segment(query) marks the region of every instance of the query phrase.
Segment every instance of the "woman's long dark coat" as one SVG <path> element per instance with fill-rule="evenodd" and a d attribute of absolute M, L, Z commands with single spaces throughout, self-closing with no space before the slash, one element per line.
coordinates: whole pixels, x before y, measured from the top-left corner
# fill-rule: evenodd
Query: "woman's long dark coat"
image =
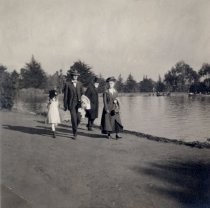
<path fill-rule="evenodd" d="M 115 91 L 112 95 L 108 90 L 104 92 L 103 97 L 104 106 L 102 114 L 101 123 L 101 129 L 102 133 L 106 134 L 108 133 L 115 132 L 117 133 L 123 130 L 123 127 L 121 122 L 120 115 L 118 109 L 116 109 L 116 105 L 114 104 L 114 100 L 118 97 L 118 93 L 116 92 Z M 119 104 L 118 102 L 118 106 L 119 108 Z"/>
<path fill-rule="evenodd" d="M 89 84 L 91 85 L 87 88 L 85 95 L 89 98 L 91 107 L 91 109 L 87 111 L 86 117 L 87 117 L 93 120 L 97 118 L 98 116 L 98 110 L 99 106 L 98 102 L 99 104 L 98 97 L 98 92 L 94 85 L 93 84 Z"/>

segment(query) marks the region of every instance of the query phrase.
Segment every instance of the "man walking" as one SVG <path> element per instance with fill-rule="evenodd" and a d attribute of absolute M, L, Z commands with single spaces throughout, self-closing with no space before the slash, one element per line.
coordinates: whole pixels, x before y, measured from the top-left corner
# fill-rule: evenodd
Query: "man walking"
<path fill-rule="evenodd" d="M 66 83 L 64 87 L 64 108 L 65 112 L 67 109 L 70 111 L 71 119 L 73 134 L 73 139 L 76 140 L 77 136 L 77 128 L 80 122 L 80 115 L 78 112 L 78 108 L 82 107 L 81 106 L 81 96 L 83 93 L 83 87 L 81 83 L 77 80 L 79 75 L 78 71 L 76 70 L 71 70 L 70 74 L 71 76 L 71 80 L 67 82 Z"/>

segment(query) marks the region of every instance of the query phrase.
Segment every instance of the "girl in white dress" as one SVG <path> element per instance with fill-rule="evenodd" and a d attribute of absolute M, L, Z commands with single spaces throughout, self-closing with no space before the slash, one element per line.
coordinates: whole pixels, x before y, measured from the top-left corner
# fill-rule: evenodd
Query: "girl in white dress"
<path fill-rule="evenodd" d="M 59 111 L 58 106 L 59 108 L 59 104 L 57 96 L 57 92 L 55 90 L 51 90 L 50 92 L 49 90 L 49 98 L 48 109 L 47 120 L 50 125 L 51 123 L 52 128 L 53 138 L 57 137 L 55 135 L 55 127 L 60 123 L 61 123 Z"/>

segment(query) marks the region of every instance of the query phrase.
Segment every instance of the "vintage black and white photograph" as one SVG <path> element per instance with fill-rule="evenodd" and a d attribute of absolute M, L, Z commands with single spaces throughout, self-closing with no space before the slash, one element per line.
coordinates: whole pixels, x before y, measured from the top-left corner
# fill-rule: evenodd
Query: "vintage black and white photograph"
<path fill-rule="evenodd" d="M 205 0 L 0 0 L 0 158 L 0 208 L 210 208 L 210 0 Z"/>

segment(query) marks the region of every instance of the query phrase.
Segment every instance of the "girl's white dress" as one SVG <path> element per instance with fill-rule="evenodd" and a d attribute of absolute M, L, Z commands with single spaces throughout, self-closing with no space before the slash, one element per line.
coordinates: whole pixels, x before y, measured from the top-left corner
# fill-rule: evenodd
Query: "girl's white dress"
<path fill-rule="evenodd" d="M 57 100 L 54 98 L 50 100 L 48 106 L 48 112 L 47 119 L 48 123 L 52 123 L 56 124 L 61 123 L 59 111 L 58 106 L 59 108 L 59 105 L 58 100 Z"/>

